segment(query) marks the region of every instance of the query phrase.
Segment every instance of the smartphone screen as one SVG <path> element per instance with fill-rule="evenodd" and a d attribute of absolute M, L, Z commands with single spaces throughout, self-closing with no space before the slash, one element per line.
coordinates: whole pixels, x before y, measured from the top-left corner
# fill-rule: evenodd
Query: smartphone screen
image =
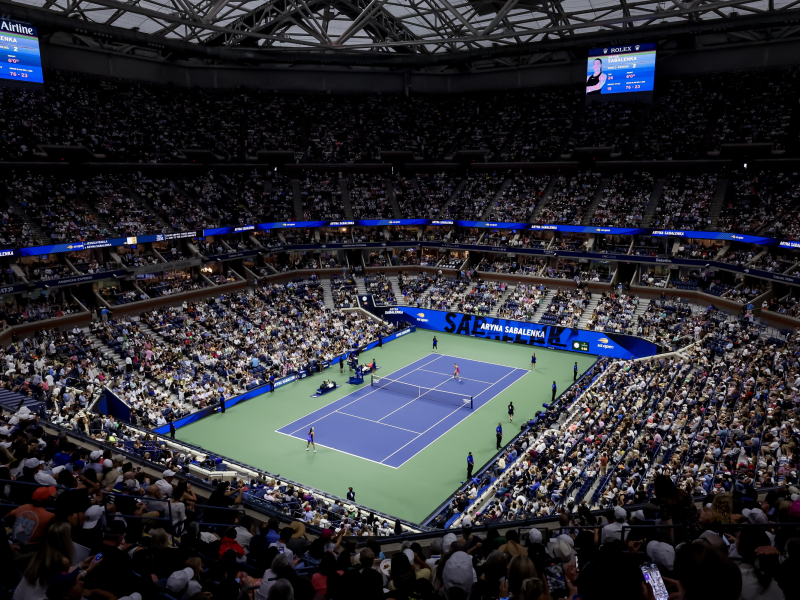
<path fill-rule="evenodd" d="M 658 600 L 668 600 L 669 594 L 667 590 L 657 566 L 654 564 L 641 566 L 645 582 L 649 584 L 653 590 L 655 599 Z"/>
<path fill-rule="evenodd" d="M 552 597 L 558 597 L 556 593 L 566 592 L 567 587 L 563 567 L 563 563 L 558 558 L 545 567 L 545 574 Z"/>

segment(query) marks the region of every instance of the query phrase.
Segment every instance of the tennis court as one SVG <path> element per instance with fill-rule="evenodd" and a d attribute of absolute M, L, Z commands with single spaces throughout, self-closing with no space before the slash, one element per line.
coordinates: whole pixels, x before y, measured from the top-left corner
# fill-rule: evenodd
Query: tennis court
<path fill-rule="evenodd" d="M 371 385 L 368 378 L 364 386 L 330 404 L 280 428 L 276 432 L 305 440 L 311 426 L 315 428 L 315 441 L 319 446 L 336 450 L 389 467 L 398 468 L 529 372 L 525 369 L 505 366 L 441 354 L 430 354 L 384 377 L 375 377 Z M 452 378 L 455 363 L 461 368 L 461 381 Z"/>
<path fill-rule="evenodd" d="M 266 393 L 178 430 L 177 438 L 272 473 L 342 497 L 354 486 L 357 502 L 418 523 L 458 487 L 465 478 L 467 452 L 473 452 L 477 469 L 496 454 L 495 426 L 502 420 L 505 444 L 519 429 L 519 425 L 550 401 L 552 380 L 557 381 L 559 391 L 565 390 L 573 379 L 573 362 L 578 361 L 581 373 L 594 362 L 595 356 L 537 348 L 537 369 L 521 377 L 530 367 L 531 347 L 446 333 L 436 333 L 443 356 L 431 365 L 422 366 L 440 355 L 431 354 L 431 333 L 417 331 L 362 355 L 362 362 L 378 361 L 378 376 L 432 386 L 451 376 L 454 357 L 468 381 L 455 391 L 474 395 L 474 411 L 462 409 L 425 435 L 428 442 L 418 441 L 389 458 L 391 454 L 459 407 L 432 402 L 416 402 L 387 419 L 383 417 L 416 398 L 403 394 L 364 396 L 359 409 L 374 396 L 379 400 L 369 407 L 372 412 L 353 412 L 353 406 L 342 407 L 371 391 L 369 379 L 360 387 L 347 385 L 347 372 L 340 374 L 338 367 L 277 389 L 274 394 Z M 338 446 L 336 450 L 320 447 L 318 453 L 305 452 L 308 415 L 324 416 L 338 408 L 363 419 L 348 418 L 349 435 L 356 439 L 351 450 L 344 429 L 331 433 L 315 423 L 317 442 L 324 446 Z M 389 442 L 387 431 L 394 428 L 378 426 L 364 419 L 389 423 L 416 433 L 397 431 L 407 437 Z M 336 380 L 340 387 L 325 395 L 314 394 L 323 378 Z M 505 408 L 511 400 L 517 409 L 514 423 L 509 423 Z M 401 377 L 420 366 L 434 372 L 428 380 L 424 370 L 411 378 Z M 380 437 L 363 427 L 355 429 L 354 420 L 382 430 Z M 495 383 L 509 371 L 517 371 L 501 382 L 487 391 L 485 382 Z M 398 419 L 410 408 L 413 415 L 405 426 Z M 304 428 L 293 436 L 275 430 L 290 428 L 292 423 L 299 423 L 289 432 Z M 433 405 L 426 411 L 417 411 L 423 403 Z"/>

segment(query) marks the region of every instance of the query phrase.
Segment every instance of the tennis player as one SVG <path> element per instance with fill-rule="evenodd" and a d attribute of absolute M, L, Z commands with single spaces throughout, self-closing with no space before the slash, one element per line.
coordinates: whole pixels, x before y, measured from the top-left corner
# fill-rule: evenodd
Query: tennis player
<path fill-rule="evenodd" d="M 433 343 L 433 350 L 434 352 L 437 351 L 438 347 L 438 340 L 435 335 L 433 338 L 432 345 Z"/>
<path fill-rule="evenodd" d="M 307 437 L 307 446 L 306 451 L 310 450 L 309 449 L 309 445 L 313 447 L 313 452 L 316 453 L 316 447 L 314 441 L 315 432 L 313 427 L 311 427 Z"/>
<path fill-rule="evenodd" d="M 510 402 L 508 406 L 508 410 L 509 422 L 513 422 L 514 410 L 515 406 L 514 408 L 513 402 Z"/>
<path fill-rule="evenodd" d="M 460 369 L 456 363 L 454 363 L 454 369 L 453 378 L 456 378 L 459 382 L 461 381 L 460 376 Z"/>
<path fill-rule="evenodd" d="M 531 369 L 534 370 L 535 370 L 537 361 L 535 353 L 533 353 L 531 359 Z"/>

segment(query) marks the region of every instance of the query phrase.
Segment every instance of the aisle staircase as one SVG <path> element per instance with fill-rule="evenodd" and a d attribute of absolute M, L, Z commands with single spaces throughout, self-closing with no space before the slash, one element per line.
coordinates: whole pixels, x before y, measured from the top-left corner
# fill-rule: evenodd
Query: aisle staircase
<path fill-rule="evenodd" d="M 719 218 L 725 199 L 728 183 L 727 179 L 718 179 L 712 200 L 709 215 L 711 222 L 711 229 L 714 230 L 718 227 Z"/>

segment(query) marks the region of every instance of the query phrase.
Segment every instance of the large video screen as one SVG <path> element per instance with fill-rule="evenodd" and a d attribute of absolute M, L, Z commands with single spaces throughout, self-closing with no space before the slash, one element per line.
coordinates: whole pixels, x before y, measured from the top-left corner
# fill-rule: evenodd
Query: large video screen
<path fill-rule="evenodd" d="M 601 48 L 590 50 L 587 62 L 586 96 L 641 92 L 652 92 L 654 84 L 656 52 L 654 43 Z"/>
<path fill-rule="evenodd" d="M 43 84 L 43 76 L 37 30 L 31 25 L 0 19 L 0 83 L 4 80 L 26 83 Z"/>

